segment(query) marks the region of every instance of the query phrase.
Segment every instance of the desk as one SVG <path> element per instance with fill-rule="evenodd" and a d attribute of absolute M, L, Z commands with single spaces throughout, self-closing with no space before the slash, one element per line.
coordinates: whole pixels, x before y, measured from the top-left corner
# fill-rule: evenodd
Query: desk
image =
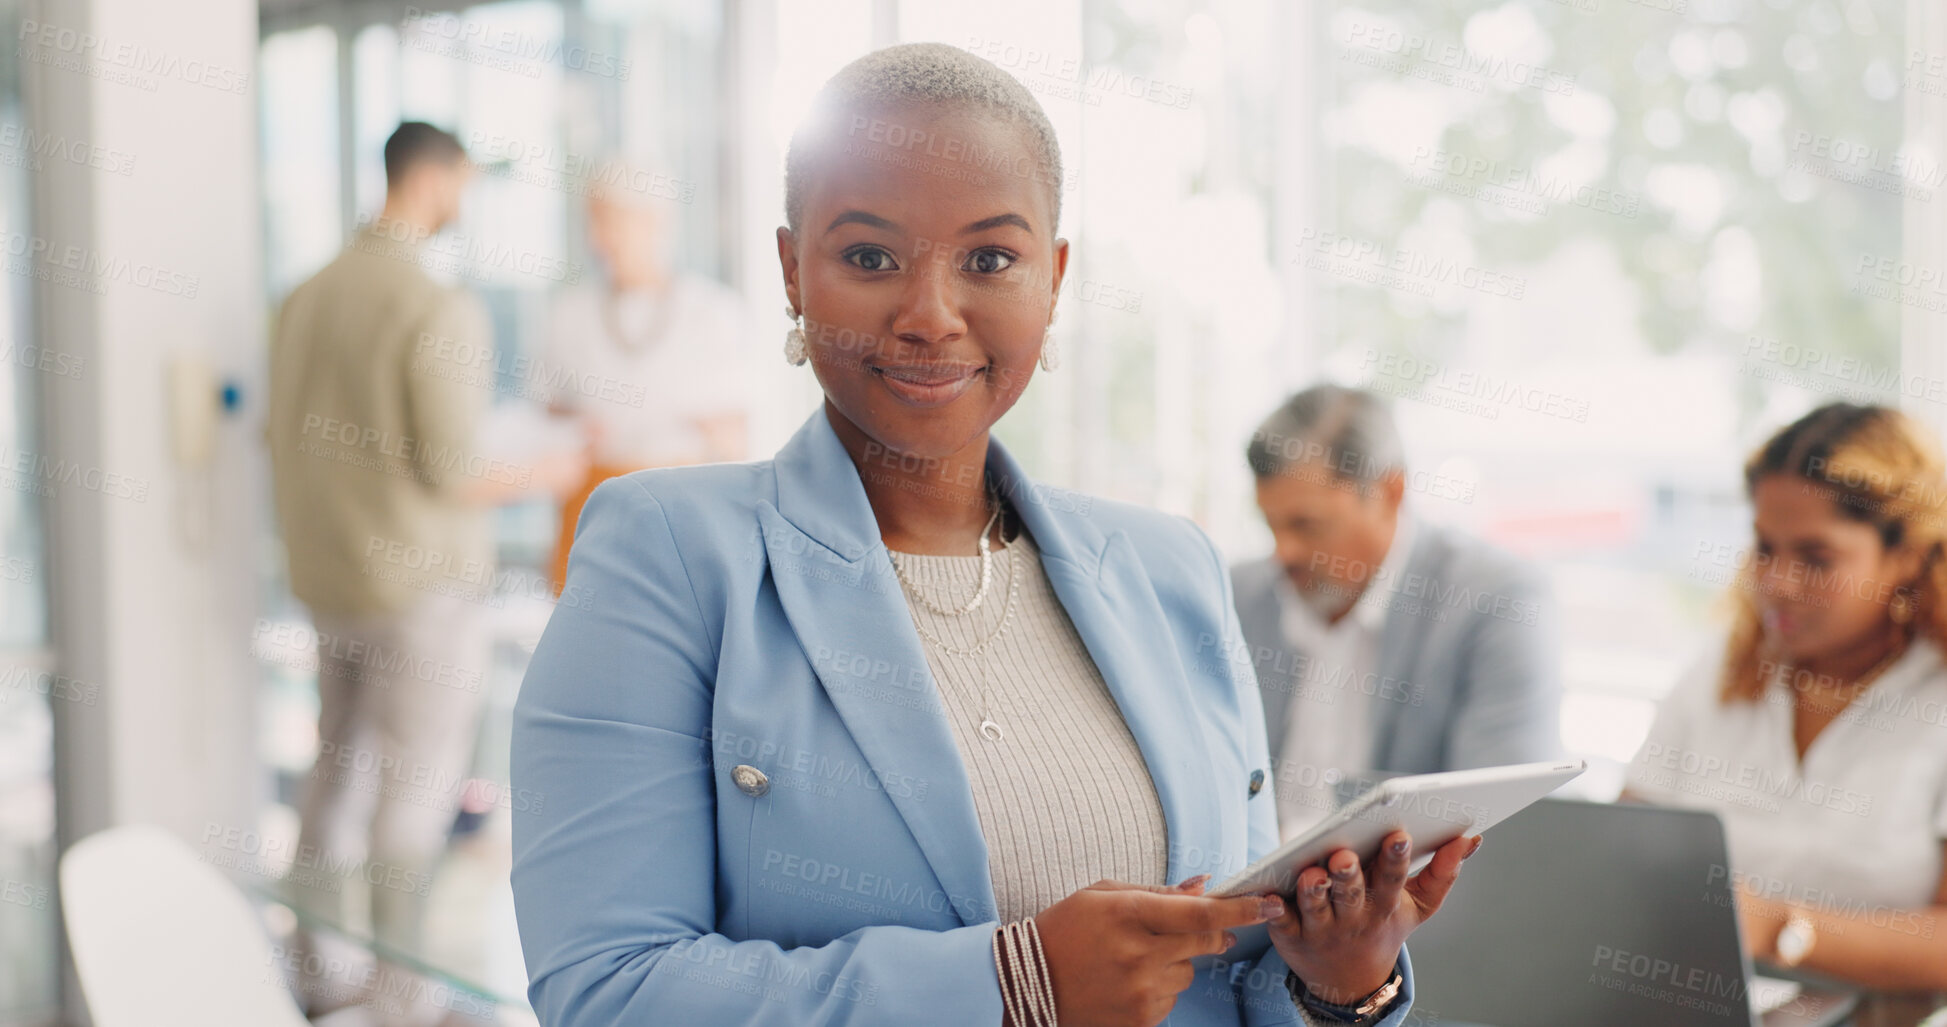
<path fill-rule="evenodd" d="M 373 958 L 403 969 L 418 980 L 408 982 L 395 980 L 385 984 L 382 990 L 424 996 L 431 1005 L 447 1010 L 438 1027 L 538 1027 L 538 1021 L 523 996 L 490 987 L 472 977 L 435 964 L 414 953 L 403 952 L 292 904 L 277 889 L 249 883 L 242 888 L 265 912 L 272 935 L 288 935 L 286 928 L 299 926 L 361 950 Z M 296 967 L 285 964 L 294 960 L 276 960 L 274 966 L 295 984 Z M 346 972 L 341 983 L 350 983 L 356 975 Z M 288 947 L 288 938 L 277 937 L 275 944 Z"/>
<path fill-rule="evenodd" d="M 1923 1022 L 1931 1013 L 1947 1009 L 1947 992 L 1871 995 L 1862 998 L 1859 1008 L 1849 1022 L 1854 1027 L 1915 1027 Z"/>

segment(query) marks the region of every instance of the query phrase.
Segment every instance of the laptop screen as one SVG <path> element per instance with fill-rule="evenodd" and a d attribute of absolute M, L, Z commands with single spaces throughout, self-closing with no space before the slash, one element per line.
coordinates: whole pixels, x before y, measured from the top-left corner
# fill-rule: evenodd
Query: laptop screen
<path fill-rule="evenodd" d="M 1496 827 L 1480 854 L 1470 861 L 1442 910 L 1408 940 L 1416 982 L 1415 1012 L 1430 1022 L 1466 1022 L 1508 1027 L 1657 1024 L 1661 1027 L 1750 1027 L 1755 1021 L 1738 931 L 1722 822 L 1708 812 L 1545 799 Z"/>

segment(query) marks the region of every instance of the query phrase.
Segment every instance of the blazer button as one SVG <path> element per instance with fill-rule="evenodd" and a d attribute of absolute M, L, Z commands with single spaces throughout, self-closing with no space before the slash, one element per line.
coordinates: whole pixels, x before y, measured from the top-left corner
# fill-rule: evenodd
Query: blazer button
<path fill-rule="evenodd" d="M 752 797 L 761 797 L 769 791 L 768 777 L 761 771 L 751 765 L 737 765 L 732 772 L 732 779 L 739 790 Z"/>
<path fill-rule="evenodd" d="M 1263 786 L 1265 778 L 1265 772 L 1261 769 L 1254 769 L 1249 780 L 1249 796 L 1253 797 L 1260 792 Z"/>

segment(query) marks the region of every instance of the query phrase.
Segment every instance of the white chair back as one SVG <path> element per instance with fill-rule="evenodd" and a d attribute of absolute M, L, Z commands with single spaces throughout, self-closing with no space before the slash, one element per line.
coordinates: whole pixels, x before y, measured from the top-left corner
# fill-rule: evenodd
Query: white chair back
<path fill-rule="evenodd" d="M 85 999 L 96 1027 L 309 1027 L 284 983 L 284 974 L 259 918 L 243 893 L 175 836 L 155 826 L 128 826 L 101 831 L 72 846 L 59 863 L 65 924 Z"/>

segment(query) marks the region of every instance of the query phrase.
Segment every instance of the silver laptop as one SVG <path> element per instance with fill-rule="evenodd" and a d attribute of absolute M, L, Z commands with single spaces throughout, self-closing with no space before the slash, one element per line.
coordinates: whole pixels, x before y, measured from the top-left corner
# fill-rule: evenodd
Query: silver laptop
<path fill-rule="evenodd" d="M 1411 936 L 1408 945 L 1415 976 L 1416 1023 L 1502 1027 L 1725 1027 L 1825 1027 L 1843 1021 L 1857 1004 L 1857 994 L 1756 975 L 1740 944 L 1722 821 L 1712 812 L 1544 799 L 1493 829 L 1437 915 Z"/>

